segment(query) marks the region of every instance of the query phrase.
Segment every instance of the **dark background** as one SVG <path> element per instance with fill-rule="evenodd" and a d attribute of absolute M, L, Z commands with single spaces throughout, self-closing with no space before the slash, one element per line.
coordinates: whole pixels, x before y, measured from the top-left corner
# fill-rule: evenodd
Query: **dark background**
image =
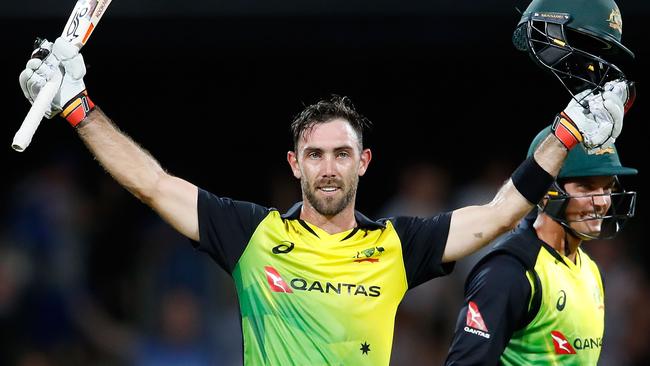
<path fill-rule="evenodd" d="M 370 171 L 361 181 L 357 208 L 363 212 L 374 213 L 396 192 L 400 168 L 410 161 L 429 161 L 447 169 L 454 188 L 476 179 L 483 166 L 496 156 L 516 166 L 524 158 L 530 141 L 569 102 L 569 95 L 552 76 L 541 71 L 524 54 L 514 49 L 510 40 L 519 16 L 514 7 L 525 8 L 525 2 L 423 1 L 222 2 L 114 1 L 83 52 L 88 68 L 85 83 L 93 100 L 125 131 L 154 155 L 167 170 L 217 194 L 272 205 L 270 179 L 291 179 L 285 156 L 291 145 L 288 126 L 293 116 L 305 106 L 333 93 L 350 96 L 359 110 L 375 123 L 365 142 L 374 152 Z M 11 150 L 10 143 L 29 106 L 23 96 L 17 81 L 36 35 L 56 39 L 74 4 L 34 1 L 4 2 L 0 7 L 0 31 L 3 36 L 0 81 L 4 109 L 2 200 L 7 203 L 2 213 L 3 231 L 9 233 L 18 195 L 22 181 L 38 170 L 61 161 L 73 162 L 75 183 L 89 198 L 113 184 L 63 120 L 44 120 L 28 149 L 21 154 Z M 624 165 L 639 168 L 639 175 L 622 180 L 626 188 L 639 191 L 637 216 L 626 229 L 625 251 L 644 269 L 650 261 L 643 230 L 649 224 L 644 190 L 648 185 L 646 139 L 648 71 L 647 23 L 650 19 L 650 5 L 642 1 L 618 1 L 624 20 L 623 43 L 636 53 L 635 65 L 625 69 L 638 86 L 638 102 L 625 118 L 625 127 L 617 145 Z M 140 247 L 133 237 L 142 217 L 151 217 L 149 209 L 119 190 L 119 210 L 101 230 L 106 247 L 95 249 L 92 274 L 94 290 L 109 297 L 112 292 L 97 284 L 106 276 L 129 277 L 118 268 L 130 268 L 131 254 Z"/>
<path fill-rule="evenodd" d="M 171 172 L 218 193 L 263 203 L 267 197 L 264 178 L 275 171 L 290 173 L 284 155 L 291 146 L 288 125 L 300 108 L 332 93 L 350 96 L 357 106 L 376 125 L 366 139 L 374 154 L 373 166 L 361 183 L 359 207 L 366 212 L 377 209 L 395 186 L 396 168 L 408 160 L 430 160 L 449 168 L 457 184 L 473 178 L 493 155 L 509 159 L 516 165 L 525 155 L 530 140 L 568 103 L 568 94 L 551 75 L 543 72 L 512 46 L 510 36 L 519 17 L 514 7 L 525 8 L 525 2 L 430 2 L 278 2 L 274 8 L 265 2 L 223 3 L 210 6 L 208 1 L 193 1 L 190 7 L 167 1 L 148 8 L 146 1 L 134 4 L 114 1 L 83 53 L 89 68 L 85 81 L 92 97 L 117 124 L 151 152 Z M 58 120 L 43 122 L 26 153 L 18 154 L 9 149 L 12 137 L 28 107 L 16 81 L 36 35 L 55 39 L 69 14 L 67 7 L 31 1 L 4 4 L 0 29 L 8 36 L 3 43 L 2 97 L 6 104 L 3 160 L 6 174 L 2 184 L 7 186 L 46 159 L 67 151 L 89 166 L 86 178 L 99 172 L 74 133 Z M 638 190 L 648 182 L 643 167 L 646 154 L 641 147 L 645 141 L 644 124 L 649 112 L 644 102 L 648 51 L 645 41 L 650 5 L 637 1 L 619 1 L 624 20 L 624 43 L 637 54 L 635 65 L 625 69 L 638 86 L 638 102 L 627 116 L 624 131 L 617 144 L 624 164 L 639 168 L 639 176 L 624 179 L 627 187 Z M 641 191 L 638 216 L 631 224 L 637 230 L 645 220 Z"/>

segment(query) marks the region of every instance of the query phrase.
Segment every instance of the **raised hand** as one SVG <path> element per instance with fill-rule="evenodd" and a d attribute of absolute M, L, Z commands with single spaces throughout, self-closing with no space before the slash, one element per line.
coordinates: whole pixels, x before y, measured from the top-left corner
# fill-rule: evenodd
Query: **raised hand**
<path fill-rule="evenodd" d="M 59 114 L 75 126 L 93 109 L 94 105 L 87 96 L 85 85 L 83 79 L 86 69 L 83 57 L 75 46 L 66 41 L 62 38 L 58 38 L 54 44 L 46 40 L 42 40 L 32 54 L 32 58 L 27 62 L 26 67 L 19 76 L 19 81 L 25 97 L 32 103 L 45 84 L 59 73 L 63 76 L 57 93 L 45 115 L 49 119 Z"/>
<path fill-rule="evenodd" d="M 604 91 L 595 94 L 590 90 L 586 90 L 576 95 L 567 106 L 557 117 L 553 125 L 553 132 L 568 149 L 580 142 L 584 145 L 588 152 L 593 152 L 601 148 L 611 146 L 622 131 L 624 115 L 626 110 L 630 108 L 632 101 L 629 82 L 625 80 L 614 80 L 606 83 L 603 87 Z"/>

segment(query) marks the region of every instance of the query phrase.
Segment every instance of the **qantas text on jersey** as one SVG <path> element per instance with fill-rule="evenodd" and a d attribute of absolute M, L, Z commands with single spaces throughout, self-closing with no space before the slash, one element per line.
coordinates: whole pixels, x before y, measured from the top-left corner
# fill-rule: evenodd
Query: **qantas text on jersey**
<path fill-rule="evenodd" d="M 361 284 L 339 283 L 334 283 L 326 281 L 313 280 L 313 281 L 302 278 L 292 278 L 289 283 L 290 287 L 295 290 L 302 291 L 316 292 L 340 295 L 345 294 L 355 296 L 380 297 L 381 293 L 381 287 L 375 285 L 369 286 Z M 293 291 L 286 286 L 286 282 L 282 279 L 279 273 L 272 267 L 266 265 L 265 272 L 269 285 L 272 291 L 277 292 L 292 293 Z"/>

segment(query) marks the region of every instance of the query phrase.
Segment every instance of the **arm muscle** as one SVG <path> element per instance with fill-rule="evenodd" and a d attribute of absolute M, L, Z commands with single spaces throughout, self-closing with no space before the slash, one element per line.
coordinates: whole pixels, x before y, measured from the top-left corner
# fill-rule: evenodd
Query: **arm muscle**
<path fill-rule="evenodd" d="M 81 138 L 98 161 L 115 180 L 135 196 L 153 209 L 166 221 L 182 234 L 194 240 L 199 240 L 197 205 L 197 187 L 187 181 L 173 176 L 164 171 L 160 165 L 150 154 L 117 128 L 103 112 L 97 107 L 77 129 Z"/>

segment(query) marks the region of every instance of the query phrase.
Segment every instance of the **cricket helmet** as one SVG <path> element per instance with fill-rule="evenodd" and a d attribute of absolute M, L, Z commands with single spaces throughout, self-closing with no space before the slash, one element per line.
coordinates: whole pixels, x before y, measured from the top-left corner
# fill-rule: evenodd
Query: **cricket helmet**
<path fill-rule="evenodd" d="M 634 53 L 621 43 L 622 29 L 622 18 L 617 4 L 612 0 L 533 0 L 525 10 L 513 34 L 513 43 L 517 49 L 527 52 L 534 62 L 539 66 L 555 75 L 569 92 L 574 96 L 584 89 L 600 90 L 605 82 L 616 79 L 626 79 L 625 74 L 614 62 L 634 58 Z"/>
<path fill-rule="evenodd" d="M 636 204 L 636 192 L 624 190 L 617 177 L 624 175 L 634 175 L 638 173 L 637 169 L 626 167 L 622 165 L 615 146 L 606 147 L 589 154 L 581 143 L 570 150 L 557 178 L 538 207 L 540 211 L 548 215 L 563 226 L 567 230 L 575 236 L 583 240 L 602 239 L 614 238 L 621 230 L 628 219 L 634 216 Z M 591 197 L 592 203 L 595 196 L 608 196 L 612 199 L 610 209 L 603 215 L 595 212 L 589 217 L 577 221 L 598 220 L 603 220 L 600 233 L 597 237 L 587 233 L 578 232 L 569 225 L 576 220 L 567 220 L 565 211 L 570 199 L 581 197 Z M 613 176 L 615 180 L 614 187 L 610 193 L 581 196 L 572 196 L 564 190 L 564 182 L 569 179 L 594 176 Z M 551 131 L 550 126 L 542 130 L 535 138 L 528 149 L 528 156 L 532 156 L 537 147 Z"/>

